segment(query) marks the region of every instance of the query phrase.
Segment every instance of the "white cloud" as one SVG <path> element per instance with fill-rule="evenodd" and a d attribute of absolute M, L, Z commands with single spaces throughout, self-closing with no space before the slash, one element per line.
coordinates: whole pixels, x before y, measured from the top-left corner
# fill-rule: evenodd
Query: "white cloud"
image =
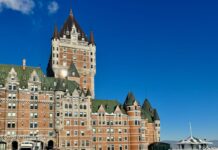
<path fill-rule="evenodd" d="M 59 6 L 57 2 L 55 1 L 53 1 L 49 3 L 48 8 L 49 14 L 52 14 L 57 12 L 59 8 Z"/>
<path fill-rule="evenodd" d="M 3 10 L 5 8 L 15 10 L 20 12 L 24 14 L 28 14 L 32 13 L 32 11 L 35 6 L 35 4 L 33 0 L 0 0 L 0 10 Z"/>

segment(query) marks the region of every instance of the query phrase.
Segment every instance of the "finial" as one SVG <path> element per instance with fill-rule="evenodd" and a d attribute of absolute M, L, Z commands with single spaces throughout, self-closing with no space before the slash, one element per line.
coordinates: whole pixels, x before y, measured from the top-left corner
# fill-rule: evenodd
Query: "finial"
<path fill-rule="evenodd" d="M 57 25 L 55 25 L 53 37 L 53 39 L 59 39 L 59 36 L 58 29 Z"/>
<path fill-rule="evenodd" d="M 95 45 L 94 34 L 92 30 L 90 33 L 89 45 L 90 44 Z"/>
<path fill-rule="evenodd" d="M 73 11 L 71 7 L 70 12 L 70 16 L 73 16 Z"/>

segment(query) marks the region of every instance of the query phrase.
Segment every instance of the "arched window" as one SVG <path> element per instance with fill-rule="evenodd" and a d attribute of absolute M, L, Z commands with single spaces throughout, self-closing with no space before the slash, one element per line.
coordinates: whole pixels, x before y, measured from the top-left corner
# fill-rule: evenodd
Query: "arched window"
<path fill-rule="evenodd" d="M 74 109 L 78 109 L 78 105 L 76 103 L 74 106 Z"/>
<path fill-rule="evenodd" d="M 84 106 L 80 105 L 80 109 L 84 108 L 82 107 Z"/>
<path fill-rule="evenodd" d="M 88 106 L 84 105 L 84 109 L 87 109 L 87 107 Z"/>

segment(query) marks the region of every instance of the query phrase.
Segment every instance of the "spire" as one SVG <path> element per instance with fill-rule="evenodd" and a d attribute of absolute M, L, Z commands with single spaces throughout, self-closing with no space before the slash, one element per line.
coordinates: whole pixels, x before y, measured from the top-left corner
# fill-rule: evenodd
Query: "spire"
<path fill-rule="evenodd" d="M 94 34 L 92 30 L 90 33 L 89 45 L 90 44 L 95 45 Z"/>
<path fill-rule="evenodd" d="M 127 106 L 132 106 L 136 100 L 135 99 L 135 98 L 132 92 L 129 92 L 126 98 L 124 105 Z"/>
<path fill-rule="evenodd" d="M 55 26 L 53 35 L 53 39 L 59 39 L 59 37 L 58 28 L 56 24 Z"/>

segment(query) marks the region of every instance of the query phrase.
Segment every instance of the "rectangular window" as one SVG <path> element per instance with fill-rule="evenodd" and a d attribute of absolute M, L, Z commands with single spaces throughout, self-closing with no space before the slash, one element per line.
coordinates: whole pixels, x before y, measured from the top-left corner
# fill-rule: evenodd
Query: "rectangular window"
<path fill-rule="evenodd" d="M 70 136 L 70 131 L 66 131 L 66 136 Z"/>

